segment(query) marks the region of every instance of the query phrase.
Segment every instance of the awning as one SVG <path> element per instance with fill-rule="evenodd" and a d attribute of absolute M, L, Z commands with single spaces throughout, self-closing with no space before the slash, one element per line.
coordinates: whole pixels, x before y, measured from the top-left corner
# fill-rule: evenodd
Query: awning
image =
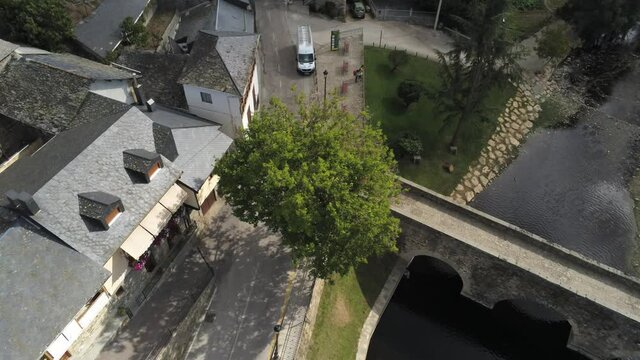
<path fill-rule="evenodd" d="M 165 208 L 162 204 L 158 203 L 152 209 L 149 213 L 142 221 L 140 225 L 154 236 L 157 236 L 167 223 L 172 215 L 170 211 Z"/>
<path fill-rule="evenodd" d="M 143 227 L 138 226 L 120 247 L 124 251 L 136 260 L 147 250 L 154 240 L 154 237 L 147 231 Z"/>
<path fill-rule="evenodd" d="M 124 280 L 128 266 L 128 262 L 124 254 L 120 251 L 116 251 L 112 257 L 108 261 L 104 266 L 105 269 L 109 271 L 111 275 L 103 285 L 106 291 L 111 295 L 115 293 L 121 284 Z M 132 252 L 134 251 L 130 249 Z"/>
<path fill-rule="evenodd" d="M 178 185 L 174 184 L 164 196 L 160 199 L 160 203 L 172 213 L 175 213 L 185 200 L 187 196 L 187 192 Z"/>

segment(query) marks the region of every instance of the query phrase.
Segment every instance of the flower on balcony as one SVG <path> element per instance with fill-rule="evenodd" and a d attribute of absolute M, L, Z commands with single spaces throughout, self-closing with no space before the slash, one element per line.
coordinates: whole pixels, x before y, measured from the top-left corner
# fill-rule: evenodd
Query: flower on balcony
<path fill-rule="evenodd" d="M 135 261 L 133 268 L 136 271 L 140 271 L 144 269 L 147 261 L 149 257 L 149 252 L 147 251 L 141 255 L 139 260 Z"/>

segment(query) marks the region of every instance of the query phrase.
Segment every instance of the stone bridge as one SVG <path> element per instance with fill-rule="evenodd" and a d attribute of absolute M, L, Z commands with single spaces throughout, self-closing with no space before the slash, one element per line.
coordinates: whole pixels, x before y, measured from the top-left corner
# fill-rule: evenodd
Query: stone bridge
<path fill-rule="evenodd" d="M 463 281 L 462 295 L 490 308 L 502 300 L 527 300 L 541 304 L 563 315 L 572 327 L 567 346 L 594 359 L 613 359 L 640 355 L 640 282 L 619 271 L 549 242 L 531 233 L 469 207 L 456 204 L 448 198 L 406 180 L 402 179 L 403 186 L 406 190 L 392 206 L 392 211 L 400 219 L 403 231 L 399 243 L 401 255 L 408 259 L 421 255 L 431 256 L 445 262 L 457 271 Z"/>

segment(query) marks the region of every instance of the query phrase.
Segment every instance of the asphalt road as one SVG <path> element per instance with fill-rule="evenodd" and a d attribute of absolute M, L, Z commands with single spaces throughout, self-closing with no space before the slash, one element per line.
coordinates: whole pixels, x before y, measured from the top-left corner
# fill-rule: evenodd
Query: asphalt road
<path fill-rule="evenodd" d="M 295 47 L 297 36 L 296 32 L 297 26 L 305 23 L 305 17 L 295 11 L 304 11 L 301 1 L 296 0 L 294 4 L 285 7 L 284 0 L 257 0 L 256 5 L 256 16 L 257 30 L 261 35 L 261 46 L 263 62 L 263 86 L 262 90 L 266 98 L 277 97 L 283 100 L 285 104 L 290 106 L 295 104 L 295 93 L 290 90 L 294 87 L 308 96 L 315 91 L 315 75 L 307 76 L 298 74 L 296 68 L 296 52 Z"/>

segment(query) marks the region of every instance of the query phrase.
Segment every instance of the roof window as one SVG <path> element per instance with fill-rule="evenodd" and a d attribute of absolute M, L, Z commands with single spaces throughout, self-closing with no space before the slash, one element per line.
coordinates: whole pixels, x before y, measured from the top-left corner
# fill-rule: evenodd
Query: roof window
<path fill-rule="evenodd" d="M 132 149 L 123 151 L 123 160 L 125 169 L 135 174 L 149 184 L 151 180 L 163 166 L 162 158 L 159 154 L 142 149 Z"/>
<path fill-rule="evenodd" d="M 88 219 L 97 224 L 106 231 L 112 225 L 121 214 L 125 210 L 121 200 L 116 196 L 103 192 L 88 192 L 84 193 L 78 194 L 79 202 L 79 212 L 82 217 Z"/>

